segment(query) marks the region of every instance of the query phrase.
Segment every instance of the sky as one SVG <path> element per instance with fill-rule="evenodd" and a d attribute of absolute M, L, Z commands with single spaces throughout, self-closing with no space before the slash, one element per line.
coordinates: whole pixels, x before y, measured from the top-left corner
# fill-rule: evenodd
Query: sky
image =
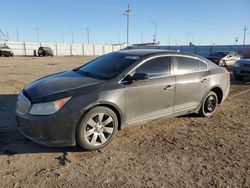
<path fill-rule="evenodd" d="M 38 42 L 64 42 L 87 43 L 87 27 L 89 30 L 90 43 L 100 44 L 109 43 L 121 43 L 126 42 L 127 22 L 127 18 L 123 15 L 129 3 L 132 10 L 132 15 L 130 18 L 130 43 L 152 42 L 155 31 L 155 26 L 152 21 L 157 24 L 157 41 L 164 45 L 184 45 L 191 41 L 196 45 L 227 44 L 235 44 L 236 37 L 238 37 L 238 44 L 242 44 L 243 40 L 243 29 L 245 24 L 248 28 L 246 36 L 246 43 L 250 45 L 250 0 L 168 0 L 67 0 L 45 0 L 41 1 L 27 0 L 0 0 L 0 29 L 5 35 L 9 37 L 9 41 L 17 41 L 17 31 L 19 36 L 19 41 L 24 41 L 37 42 L 37 30 L 38 32 Z"/>

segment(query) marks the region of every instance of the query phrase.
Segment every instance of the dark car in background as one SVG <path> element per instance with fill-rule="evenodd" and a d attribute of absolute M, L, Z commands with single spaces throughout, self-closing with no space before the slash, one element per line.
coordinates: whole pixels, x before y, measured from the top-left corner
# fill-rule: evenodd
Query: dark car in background
<path fill-rule="evenodd" d="M 234 78 L 237 80 L 241 80 L 245 77 L 250 77 L 250 59 L 242 59 L 238 61 L 234 64 L 233 71 Z"/>
<path fill-rule="evenodd" d="M 38 56 L 54 56 L 54 54 L 53 50 L 49 47 L 39 47 L 38 52 Z"/>
<path fill-rule="evenodd" d="M 11 57 L 15 56 L 14 55 L 12 51 L 8 46 L 4 45 L 5 46 L 0 46 L 0 56 Z"/>
<path fill-rule="evenodd" d="M 170 117 L 193 113 L 196 113 L 209 118 L 215 111 L 218 105 L 222 103 L 228 95 L 230 87 L 230 73 L 224 68 L 216 65 L 210 61 L 200 56 L 186 53 L 162 50 L 132 49 L 134 50 L 123 50 L 102 56 L 78 68 L 48 76 L 40 79 L 30 84 L 23 89 L 18 96 L 16 112 L 17 114 L 17 123 L 22 134 L 28 138 L 38 143 L 51 146 L 73 146 L 78 143 L 81 147 L 87 150 L 93 150 L 101 148 L 108 144 L 115 135 L 118 130 L 162 117 Z"/>
<path fill-rule="evenodd" d="M 221 66 L 225 67 L 226 66 L 233 66 L 236 61 L 241 59 L 241 57 L 238 53 L 231 51 L 218 51 L 213 53 L 208 57 L 206 58 L 218 65 Z"/>

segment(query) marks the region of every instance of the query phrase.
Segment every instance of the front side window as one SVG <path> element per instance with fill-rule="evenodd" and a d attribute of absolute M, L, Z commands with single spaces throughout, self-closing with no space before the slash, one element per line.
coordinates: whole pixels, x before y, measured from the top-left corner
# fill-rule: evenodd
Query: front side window
<path fill-rule="evenodd" d="M 191 58 L 185 57 L 175 57 L 176 64 L 177 68 L 177 73 L 180 74 L 190 73 L 195 72 L 199 70 L 198 61 L 199 60 Z"/>
<path fill-rule="evenodd" d="M 158 57 L 160 58 L 155 58 L 148 61 L 143 64 L 136 69 L 136 73 L 146 73 L 149 75 L 149 79 L 150 78 L 165 76 L 170 75 L 171 65 L 171 61 L 170 57 Z"/>

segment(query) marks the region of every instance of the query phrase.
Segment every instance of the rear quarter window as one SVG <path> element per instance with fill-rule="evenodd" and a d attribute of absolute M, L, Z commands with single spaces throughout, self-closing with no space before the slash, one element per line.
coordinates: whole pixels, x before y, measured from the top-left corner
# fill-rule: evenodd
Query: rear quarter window
<path fill-rule="evenodd" d="M 203 71 L 207 70 L 207 64 L 199 60 L 197 60 L 198 62 L 199 71 Z"/>

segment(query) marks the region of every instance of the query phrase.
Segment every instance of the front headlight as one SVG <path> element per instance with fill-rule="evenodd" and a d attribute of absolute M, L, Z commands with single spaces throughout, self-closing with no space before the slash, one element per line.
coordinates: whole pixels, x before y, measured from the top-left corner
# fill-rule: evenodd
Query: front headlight
<path fill-rule="evenodd" d="M 29 114 L 34 115 L 49 115 L 54 113 L 61 109 L 67 101 L 69 101 L 71 97 L 67 97 L 67 98 L 60 99 L 55 101 L 42 103 L 38 103 L 32 104 Z"/>
<path fill-rule="evenodd" d="M 235 62 L 234 67 L 240 67 L 241 63 L 242 62 L 239 61 Z"/>

